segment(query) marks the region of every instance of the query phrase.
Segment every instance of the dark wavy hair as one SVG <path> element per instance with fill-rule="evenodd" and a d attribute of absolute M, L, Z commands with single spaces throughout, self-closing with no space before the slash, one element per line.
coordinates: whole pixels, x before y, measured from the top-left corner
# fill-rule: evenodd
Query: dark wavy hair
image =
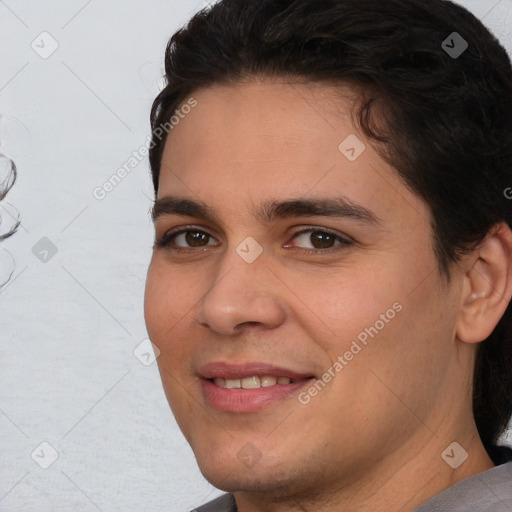
<path fill-rule="evenodd" d="M 0 164 L 1 168 L 0 177 L 0 205 L 5 206 L 2 202 L 15 183 L 17 176 L 17 169 L 14 161 L 6 156 L 0 151 Z M 3 208 L 0 211 L 0 242 L 12 236 L 16 231 L 20 223 L 19 216 L 14 208 L 11 209 L 16 212 L 17 217 Z M 0 291 L 9 281 L 14 271 L 14 265 L 13 266 L 5 280 L 0 282 Z M 9 223 L 4 222 L 6 219 L 5 210 L 11 218 Z M 9 252 L 6 251 L 9 256 L 14 264 L 14 260 Z"/>
<path fill-rule="evenodd" d="M 0 182 L 0 201 L 4 200 L 4 199 L 13 186 L 17 177 L 17 170 L 15 162 L 0 152 L 0 160 L 4 161 L 8 167 L 8 168 L 2 182 Z M 0 229 L 0 241 L 7 239 L 15 233 L 20 223 L 19 218 L 2 234 L 2 229 Z M 0 228 L 3 228 L 4 218 L 0 215 Z"/>
<path fill-rule="evenodd" d="M 507 200 L 505 192 L 512 184 L 512 66 L 506 51 L 484 25 L 466 9 L 446 0 L 223 0 L 199 12 L 169 40 L 165 56 L 166 86 L 155 99 L 151 112 L 153 143 L 149 155 L 155 196 L 158 190 L 160 167 L 165 140 L 155 136 L 154 131 L 169 119 L 193 91 L 215 84 L 233 84 L 250 77 L 279 77 L 314 82 L 350 84 L 360 93 L 356 120 L 384 159 L 394 167 L 405 185 L 430 206 L 432 234 L 439 273 L 448 284 L 453 264 L 480 244 L 492 227 L 504 221 L 512 229 L 512 200 Z M 479 345 L 474 370 L 473 391 L 473 413 L 480 437 L 491 458 L 499 465 L 501 452 L 495 447 L 512 414 L 512 308 L 511 303 L 490 336 Z M 460 56 L 451 55 L 442 47 L 444 40 L 454 47 L 453 32 L 458 32 L 469 46 Z"/>

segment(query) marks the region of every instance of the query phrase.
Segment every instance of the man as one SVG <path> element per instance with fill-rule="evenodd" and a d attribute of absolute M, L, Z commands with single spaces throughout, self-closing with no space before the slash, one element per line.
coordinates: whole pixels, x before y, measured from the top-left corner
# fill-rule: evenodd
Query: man
<path fill-rule="evenodd" d="M 167 86 L 156 99 L 152 111 L 153 142 L 150 157 L 156 200 L 153 210 L 156 239 L 146 285 L 145 316 L 150 337 L 161 352 L 158 363 L 167 399 L 207 481 L 228 493 L 198 511 L 357 511 L 512 510 L 512 450 L 498 446 L 512 411 L 512 202 L 507 192 L 512 185 L 512 67 L 505 51 L 480 22 L 464 9 L 444 0 L 224 0 L 199 13 L 170 40 L 166 54 Z"/>

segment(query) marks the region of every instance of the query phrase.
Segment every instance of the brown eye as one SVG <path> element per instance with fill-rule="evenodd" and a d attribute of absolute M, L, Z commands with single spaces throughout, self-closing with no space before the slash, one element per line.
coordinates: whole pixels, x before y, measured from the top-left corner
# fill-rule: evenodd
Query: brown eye
<path fill-rule="evenodd" d="M 315 232 L 310 234 L 310 240 L 314 248 L 323 249 L 332 247 L 336 240 L 334 236 L 328 233 L 319 232 Z"/>
<path fill-rule="evenodd" d="M 179 250 L 204 247 L 210 245 L 215 245 L 214 243 L 210 243 L 214 238 L 206 232 L 195 229 L 182 229 L 182 230 L 165 234 L 160 239 L 156 241 L 156 245 L 160 247 L 177 248 L 174 250 Z"/>
<path fill-rule="evenodd" d="M 188 245 L 192 247 L 199 247 L 207 244 L 208 238 L 209 240 L 209 235 L 203 232 L 197 231 L 188 231 L 182 234 L 186 235 L 185 236 L 185 240 Z"/>
<path fill-rule="evenodd" d="M 301 247 L 312 252 L 332 249 L 337 246 L 351 245 L 351 242 L 336 234 L 325 230 L 315 229 L 308 229 L 295 234 L 294 241 L 298 240 L 302 243 Z M 310 247 L 304 247 L 304 243 L 310 244 Z"/>

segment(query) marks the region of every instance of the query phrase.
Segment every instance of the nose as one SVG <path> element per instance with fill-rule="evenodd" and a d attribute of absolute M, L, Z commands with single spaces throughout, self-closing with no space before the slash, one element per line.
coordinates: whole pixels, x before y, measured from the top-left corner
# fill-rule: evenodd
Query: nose
<path fill-rule="evenodd" d="M 263 254 L 254 262 L 248 263 L 241 258 L 234 249 L 225 255 L 222 263 L 217 266 L 209 284 L 210 288 L 205 294 L 200 302 L 197 315 L 197 320 L 199 324 L 225 336 L 234 336 L 245 330 L 259 328 L 276 328 L 284 322 L 286 310 L 279 294 L 279 281 L 274 274 L 268 267 Z"/>

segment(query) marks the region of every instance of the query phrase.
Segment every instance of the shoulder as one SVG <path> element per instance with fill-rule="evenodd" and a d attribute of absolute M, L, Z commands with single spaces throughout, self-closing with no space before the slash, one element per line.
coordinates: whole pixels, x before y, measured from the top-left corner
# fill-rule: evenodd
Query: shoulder
<path fill-rule="evenodd" d="M 234 498 L 232 494 L 228 493 L 221 496 L 195 509 L 194 508 L 194 512 L 237 512 L 236 503 Z"/>
<path fill-rule="evenodd" d="M 512 461 L 510 461 L 456 483 L 444 491 L 429 500 L 413 512 L 465 512 L 469 511 L 482 512 L 508 512 L 512 510 Z"/>

